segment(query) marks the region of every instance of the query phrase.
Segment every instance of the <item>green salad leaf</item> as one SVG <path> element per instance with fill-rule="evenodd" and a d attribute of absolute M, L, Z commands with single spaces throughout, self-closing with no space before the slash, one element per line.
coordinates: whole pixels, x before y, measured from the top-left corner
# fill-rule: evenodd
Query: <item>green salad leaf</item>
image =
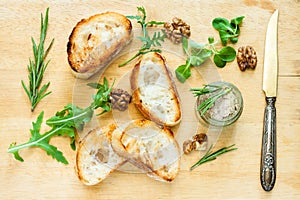
<path fill-rule="evenodd" d="M 240 16 L 238 17 L 233 19 L 229 22 L 227 19 L 223 18 L 216 18 L 212 21 L 212 25 L 215 29 L 219 31 L 219 35 L 222 43 L 223 45 L 227 45 L 228 40 L 229 40 L 234 44 L 238 42 L 238 37 L 240 33 L 240 25 L 242 22 L 244 18 L 244 16 Z"/>
<path fill-rule="evenodd" d="M 83 130 L 85 123 L 90 122 L 96 109 L 101 108 L 103 110 L 100 114 L 111 111 L 111 103 L 109 99 L 109 96 L 112 90 L 113 84 L 110 88 L 108 85 L 108 81 L 105 77 L 102 84 L 97 83 L 93 83 L 87 84 L 97 90 L 96 94 L 92 96 L 93 100 L 89 106 L 85 108 L 81 108 L 75 105 L 71 104 L 66 105 L 61 111 L 56 112 L 55 116 L 52 117 L 46 120 L 46 125 L 49 125 L 50 130 L 44 133 L 40 133 L 41 126 L 43 121 L 44 112 L 42 111 L 37 118 L 35 122 L 32 123 L 32 129 L 30 130 L 31 136 L 28 142 L 18 145 L 14 142 L 9 145 L 8 152 L 14 154 L 15 159 L 23 162 L 25 160 L 20 156 L 19 151 L 22 149 L 30 147 L 38 147 L 46 151 L 47 154 L 51 156 L 59 162 L 66 164 L 68 164 L 68 162 L 61 151 L 60 151 L 54 146 L 49 143 L 51 138 L 55 136 L 64 136 L 70 138 L 70 145 L 73 150 L 76 150 L 75 141 L 76 130 Z"/>
<path fill-rule="evenodd" d="M 222 47 L 220 50 L 217 50 L 215 45 L 216 43 L 213 37 L 208 38 L 208 43 L 206 44 L 201 44 L 191 40 L 189 40 L 185 37 L 183 37 L 182 40 L 182 46 L 183 50 L 187 56 L 186 64 L 178 66 L 175 71 L 176 76 L 179 81 L 183 83 L 191 76 L 191 69 L 189 68 L 199 66 L 212 56 L 213 56 L 213 60 L 216 66 L 221 68 L 225 66 L 227 62 L 230 62 L 234 60 L 236 56 L 236 52 L 235 49 L 229 46 Z"/>

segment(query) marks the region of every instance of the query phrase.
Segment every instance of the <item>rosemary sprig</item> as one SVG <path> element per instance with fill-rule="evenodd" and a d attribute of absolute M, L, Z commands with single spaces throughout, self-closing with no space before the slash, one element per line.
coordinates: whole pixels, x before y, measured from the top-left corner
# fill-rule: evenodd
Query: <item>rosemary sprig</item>
<path fill-rule="evenodd" d="M 19 155 L 19 151 L 25 148 L 32 147 L 38 147 L 46 151 L 47 154 L 51 156 L 59 162 L 66 164 L 68 164 L 67 160 L 64 156 L 62 152 L 57 149 L 54 145 L 49 144 L 51 138 L 55 136 L 68 136 L 71 140 L 70 145 L 73 150 L 77 149 L 76 148 L 75 143 L 75 138 L 76 130 L 82 130 L 85 124 L 91 120 L 94 112 L 97 108 L 102 108 L 103 110 L 99 115 L 111 110 L 111 103 L 109 98 L 113 85 L 110 87 L 108 86 L 108 82 L 106 78 L 104 78 L 103 84 L 88 84 L 93 87 L 97 89 L 97 93 L 93 97 L 93 102 L 89 106 L 84 109 L 72 104 L 69 104 L 62 109 L 62 110 L 58 112 L 52 117 L 46 120 L 46 124 L 50 127 L 50 130 L 44 133 L 40 134 L 41 125 L 43 121 L 44 112 L 42 111 L 37 118 L 36 122 L 32 122 L 32 129 L 30 130 L 31 136 L 28 142 L 21 144 L 17 145 L 15 142 L 10 144 L 7 152 L 14 154 L 15 159 L 23 162 L 25 160 Z"/>
<path fill-rule="evenodd" d="M 207 111 L 207 110 L 211 108 L 218 99 L 227 94 L 233 89 L 227 86 L 221 86 L 212 84 L 208 84 L 201 88 L 191 88 L 190 91 L 195 95 L 193 96 L 198 96 L 206 94 L 212 94 L 198 106 L 197 110 L 200 111 L 200 115 L 203 116 Z"/>
<path fill-rule="evenodd" d="M 236 148 L 232 148 L 235 144 L 232 145 L 227 147 L 224 147 L 220 149 L 215 152 L 212 153 L 211 151 L 212 147 L 212 144 L 209 149 L 203 157 L 197 162 L 192 166 L 191 165 L 190 170 L 192 170 L 199 166 L 200 165 L 207 162 L 215 160 L 217 157 L 218 156 L 231 151 L 236 150 L 238 149 Z"/>
<path fill-rule="evenodd" d="M 45 52 L 44 46 L 48 24 L 48 16 L 49 8 L 47 8 L 45 18 L 44 20 L 42 13 L 41 15 L 41 19 L 40 40 L 38 45 L 37 47 L 36 43 L 33 38 L 31 38 L 33 49 L 34 60 L 29 59 L 29 64 L 27 67 L 29 73 L 28 77 L 29 81 L 29 86 L 26 86 L 23 80 L 21 82 L 22 86 L 24 89 L 31 103 L 31 111 L 33 112 L 37 104 L 45 97 L 51 93 L 52 92 L 46 92 L 50 84 L 50 82 L 49 82 L 41 87 L 41 81 L 42 83 L 44 73 L 48 65 L 50 60 L 48 62 L 44 62 L 53 44 L 54 40 L 53 38 Z"/>
<path fill-rule="evenodd" d="M 129 19 L 133 19 L 138 21 L 136 22 L 140 24 L 142 29 L 143 35 L 138 37 L 143 43 L 143 45 L 133 57 L 126 61 L 120 64 L 119 67 L 122 67 L 126 65 L 133 60 L 139 56 L 142 55 L 152 52 L 161 52 L 161 50 L 159 49 L 151 49 L 152 45 L 154 47 L 161 46 L 161 42 L 165 42 L 164 41 L 166 34 L 164 30 L 154 32 L 151 38 L 148 32 L 147 27 L 155 25 L 163 25 L 165 22 L 152 21 L 146 22 L 146 17 L 147 17 L 145 8 L 143 7 L 137 7 L 138 11 L 141 15 L 129 16 L 125 16 Z"/>

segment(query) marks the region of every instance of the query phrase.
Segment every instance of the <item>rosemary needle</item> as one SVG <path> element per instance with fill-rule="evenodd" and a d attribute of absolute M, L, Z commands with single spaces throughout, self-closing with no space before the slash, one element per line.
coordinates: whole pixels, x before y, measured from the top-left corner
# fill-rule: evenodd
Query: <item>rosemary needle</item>
<path fill-rule="evenodd" d="M 204 156 L 196 163 L 192 166 L 191 166 L 190 170 L 192 170 L 196 168 L 197 167 L 202 164 L 216 159 L 217 157 L 218 156 L 225 153 L 235 150 L 237 150 L 237 148 L 232 148 L 235 144 L 232 145 L 227 147 L 224 147 L 220 149 L 215 152 L 212 153 L 211 151 L 212 147 L 212 144 Z"/>
<path fill-rule="evenodd" d="M 198 107 L 197 110 L 201 112 L 200 114 L 201 116 L 205 114 L 207 110 L 211 108 L 217 100 L 228 93 L 233 89 L 229 87 L 224 87 L 216 85 L 211 84 L 207 84 L 202 88 L 191 88 L 190 91 L 195 95 L 193 96 L 198 96 L 207 94 L 211 94 L 209 97 L 202 102 L 201 103 Z"/>
<path fill-rule="evenodd" d="M 33 38 L 31 38 L 33 49 L 34 60 L 29 59 L 29 64 L 27 67 L 29 73 L 28 77 L 29 81 L 29 85 L 27 87 L 22 79 L 21 83 L 31 103 L 31 111 L 33 112 L 37 104 L 45 97 L 51 93 L 52 92 L 46 92 L 50 84 L 50 82 L 49 82 L 41 87 L 41 81 L 42 83 L 44 73 L 50 61 L 46 62 L 45 61 L 45 60 L 53 44 L 54 40 L 53 38 L 45 52 L 44 46 L 48 24 L 48 16 L 49 8 L 47 8 L 45 18 L 44 20 L 42 13 L 41 16 L 41 21 L 40 38 L 38 46 L 37 45 Z"/>

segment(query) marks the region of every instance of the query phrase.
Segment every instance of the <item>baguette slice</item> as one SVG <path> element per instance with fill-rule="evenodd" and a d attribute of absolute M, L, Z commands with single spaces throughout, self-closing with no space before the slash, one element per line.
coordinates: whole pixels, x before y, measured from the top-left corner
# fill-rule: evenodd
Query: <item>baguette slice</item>
<path fill-rule="evenodd" d="M 69 41 L 67 45 L 68 61 L 73 74 L 77 77 L 83 79 L 87 79 L 96 73 L 100 70 L 105 68 L 117 55 L 132 39 L 133 34 L 131 22 L 123 15 L 113 12 L 108 12 L 99 14 L 92 16 L 87 19 L 83 19 L 74 27 L 70 36 L 69 37 Z"/>
<path fill-rule="evenodd" d="M 79 144 L 76 157 L 76 167 L 75 167 L 77 175 L 80 181 L 87 185 L 94 185 L 100 182 L 105 179 L 108 175 L 127 161 L 123 158 L 119 157 L 113 150 L 110 143 L 109 137 L 112 131 L 116 130 L 116 126 L 113 124 L 102 128 L 95 129 L 89 132 L 83 139 Z"/>
<path fill-rule="evenodd" d="M 170 182 L 174 180 L 179 171 L 180 165 L 180 152 L 178 144 L 174 138 L 171 130 L 167 128 L 161 128 L 155 123 L 148 120 L 140 119 L 142 120 L 134 120 L 129 123 L 124 129 L 118 128 L 112 132 L 111 143 L 114 150 L 118 155 L 126 159 L 126 160 L 139 168 L 149 176 L 157 180 L 166 182 Z"/>
<path fill-rule="evenodd" d="M 181 112 L 181 108 L 179 98 L 176 87 L 171 74 L 166 64 L 166 61 L 164 57 L 158 53 L 149 53 L 140 57 L 139 61 L 136 64 L 132 71 L 130 79 L 131 88 L 133 92 L 132 97 L 132 101 L 140 111 L 146 118 L 155 122 L 160 125 L 167 126 L 173 126 L 179 123 L 182 116 Z"/>

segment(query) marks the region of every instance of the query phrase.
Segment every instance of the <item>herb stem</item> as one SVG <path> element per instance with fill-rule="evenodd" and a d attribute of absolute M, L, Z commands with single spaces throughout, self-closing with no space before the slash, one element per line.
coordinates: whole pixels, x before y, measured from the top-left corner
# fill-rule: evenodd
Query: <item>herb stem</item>
<path fill-rule="evenodd" d="M 120 64 L 119 63 L 119 67 L 122 67 L 126 65 L 139 56 L 142 55 L 152 52 L 161 52 L 161 50 L 157 49 L 151 49 L 147 51 L 141 50 L 139 50 L 138 53 L 136 53 L 133 57 L 126 61 Z"/>
<path fill-rule="evenodd" d="M 141 15 L 132 16 L 128 16 L 126 17 L 130 19 L 134 19 L 141 25 L 142 31 L 142 36 L 138 37 L 143 43 L 142 47 L 139 50 L 133 57 L 126 61 L 120 64 L 119 67 L 122 67 L 126 65 L 133 60 L 139 56 L 145 54 L 152 52 L 161 52 L 161 50 L 159 49 L 151 49 L 152 46 L 161 46 L 160 42 L 163 42 L 165 37 L 166 37 L 166 33 L 164 31 L 160 31 L 154 32 L 153 36 L 151 37 L 149 36 L 148 31 L 147 29 L 148 25 L 161 25 L 165 23 L 163 22 L 154 21 L 146 22 L 146 11 L 144 7 L 137 7 L 138 13 L 139 11 Z"/>
<path fill-rule="evenodd" d="M 48 16 L 49 8 L 47 8 L 45 18 L 44 20 L 42 13 L 41 16 L 41 20 L 40 37 L 38 46 L 37 47 L 36 43 L 33 38 L 31 38 L 34 58 L 33 60 L 29 59 L 29 63 L 27 67 L 29 74 L 28 76 L 29 80 L 29 84 L 30 85 L 26 86 L 23 80 L 21 81 L 23 89 L 24 89 L 31 103 L 31 111 L 33 112 L 38 103 L 45 97 L 49 95 L 52 92 L 46 92 L 50 84 L 50 82 L 49 82 L 41 87 L 41 83 L 43 79 L 43 75 L 49 63 L 49 61 L 45 63 L 45 60 L 48 53 L 53 44 L 54 40 L 53 38 L 45 52 L 44 46 L 45 40 L 48 24 Z"/>
<path fill-rule="evenodd" d="M 211 96 L 207 99 L 200 105 L 199 104 L 198 110 L 201 111 L 201 116 L 205 114 L 207 110 L 213 106 L 214 102 L 218 100 L 221 97 L 228 93 L 233 89 L 231 88 L 225 88 L 227 89 L 223 90 L 219 93 L 215 94 Z"/>
<path fill-rule="evenodd" d="M 85 123 L 90 122 L 93 116 L 94 111 L 98 108 L 103 108 L 102 114 L 111 110 L 111 103 L 109 97 L 112 90 L 112 86 L 110 87 L 108 86 L 108 82 L 105 77 L 102 84 L 97 83 L 97 93 L 91 97 L 93 97 L 93 102 L 87 107 L 83 109 L 72 104 L 69 104 L 60 111 L 46 121 L 46 124 L 50 127 L 49 131 L 45 132 L 41 134 L 40 131 L 43 120 L 44 112 L 42 111 L 37 118 L 36 122 L 32 122 L 32 129 L 30 129 L 31 137 L 28 141 L 17 146 L 16 142 L 11 143 L 7 151 L 9 153 L 13 153 L 15 159 L 23 162 L 24 160 L 19 154 L 19 150 L 26 148 L 33 147 L 37 147 L 43 149 L 47 154 L 51 156 L 59 162 L 66 164 L 68 164 L 68 162 L 61 151 L 59 151 L 56 147 L 49 143 L 50 139 L 55 136 L 65 136 L 70 137 L 71 141 L 70 145 L 73 150 L 76 150 L 75 141 L 76 130 L 83 130 Z M 42 90 L 46 88 L 42 88 Z"/>
<path fill-rule="evenodd" d="M 212 147 L 212 144 L 206 153 L 200 160 L 190 167 L 190 171 L 191 171 L 202 164 L 207 162 L 215 160 L 217 157 L 218 156 L 231 151 L 237 150 L 237 148 L 234 148 L 232 147 L 236 145 L 234 144 L 227 147 L 224 147 L 218 150 L 217 151 L 212 153 L 211 151 Z"/>
<path fill-rule="evenodd" d="M 74 115 L 71 117 L 65 116 L 67 117 L 60 119 L 62 120 L 54 120 L 56 121 L 47 120 L 47 122 L 45 122 L 49 125 L 52 125 L 64 123 L 75 120 L 76 119 L 80 118 L 84 116 L 88 113 L 87 109 L 84 109 L 82 113 Z"/>
<path fill-rule="evenodd" d="M 47 138 L 49 138 L 54 134 L 63 128 L 66 127 L 66 124 L 63 125 L 59 127 L 54 128 L 48 132 L 43 135 L 44 136 L 38 139 L 39 140 L 31 141 L 27 142 L 22 144 L 11 147 L 6 151 L 9 153 L 10 153 L 21 150 L 22 149 L 32 146 L 34 146 L 34 145 L 39 143 Z"/>

